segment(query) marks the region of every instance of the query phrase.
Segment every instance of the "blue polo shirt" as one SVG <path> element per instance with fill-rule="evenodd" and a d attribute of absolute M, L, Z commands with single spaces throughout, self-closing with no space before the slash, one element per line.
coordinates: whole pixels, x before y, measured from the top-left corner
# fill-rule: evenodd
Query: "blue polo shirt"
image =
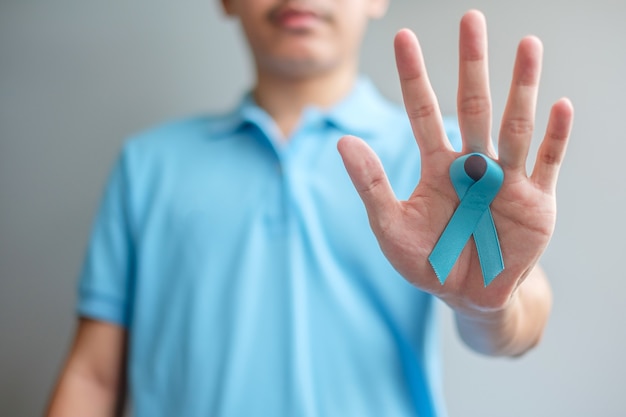
<path fill-rule="evenodd" d="M 398 198 L 407 199 L 419 180 L 420 156 L 403 109 L 383 99 L 369 81 L 360 78 L 350 95 L 330 110 L 307 109 L 291 138 L 283 142 L 274 121 L 247 96 L 235 110 L 225 115 L 199 117 L 163 125 L 127 141 L 109 179 L 95 223 L 79 286 L 79 315 L 117 324 L 129 329 L 129 380 L 134 417 L 360 416 L 444 416 L 433 297 L 414 288 L 395 271 L 382 254 L 368 224 L 366 213 L 336 150 L 337 140 L 346 133 L 361 136 L 379 154 Z M 460 143 L 455 123 L 446 122 L 452 142 Z"/>

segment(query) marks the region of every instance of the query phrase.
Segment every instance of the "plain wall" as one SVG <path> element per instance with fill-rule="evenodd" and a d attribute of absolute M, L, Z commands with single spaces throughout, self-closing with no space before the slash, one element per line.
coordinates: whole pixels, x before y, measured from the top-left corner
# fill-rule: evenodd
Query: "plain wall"
<path fill-rule="evenodd" d="M 42 411 L 68 346 L 74 324 L 75 285 L 94 211 L 109 168 L 124 138 L 159 121 L 229 108 L 252 83 L 249 61 L 236 23 L 223 20 L 216 0 L 171 2 L 0 0 L 0 416 L 35 416 Z M 626 2 L 620 0 L 436 1 L 393 0 L 387 18 L 372 24 L 363 49 L 363 69 L 391 99 L 401 100 L 392 50 L 392 36 L 403 25 L 414 29 L 421 38 L 432 80 L 444 111 L 455 112 L 458 22 L 464 10 L 477 7 L 485 12 L 489 26 L 494 119 L 496 127 L 505 101 L 517 41 L 529 32 L 542 37 L 545 47 L 544 74 L 539 99 L 535 151 L 541 137 L 551 103 L 567 94 L 577 108 L 574 131 L 558 189 L 559 216 L 555 235 L 542 261 L 554 287 L 554 310 L 541 346 L 521 359 L 487 359 L 465 349 L 456 337 L 450 313 L 442 307 L 444 318 L 442 332 L 447 400 L 451 417 L 553 416 L 626 416 L 626 325 L 626 276 L 623 265 L 626 252 L 626 190 L 624 122 L 626 118 Z"/>

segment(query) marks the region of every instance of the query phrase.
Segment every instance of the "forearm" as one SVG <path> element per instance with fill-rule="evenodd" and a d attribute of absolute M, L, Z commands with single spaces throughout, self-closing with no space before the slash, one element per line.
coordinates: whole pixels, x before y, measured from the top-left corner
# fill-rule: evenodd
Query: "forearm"
<path fill-rule="evenodd" d="M 82 318 L 79 322 L 73 345 L 51 399 L 46 417 L 110 417 L 122 415 L 126 389 L 126 331 L 119 326 L 90 319 Z"/>
<path fill-rule="evenodd" d="M 64 371 L 52 397 L 46 416 L 49 417 L 112 417 L 121 415 L 121 405 L 120 390 L 116 387 L 108 385 L 91 376 L 69 368 Z"/>
<path fill-rule="evenodd" d="M 510 303 L 500 311 L 471 314 L 455 313 L 456 321 L 459 334 L 467 346 L 480 353 L 495 356 L 519 356 L 535 346 L 540 341 L 551 309 L 552 299 L 551 289 L 545 275 L 539 266 L 534 269 L 516 291 Z"/>

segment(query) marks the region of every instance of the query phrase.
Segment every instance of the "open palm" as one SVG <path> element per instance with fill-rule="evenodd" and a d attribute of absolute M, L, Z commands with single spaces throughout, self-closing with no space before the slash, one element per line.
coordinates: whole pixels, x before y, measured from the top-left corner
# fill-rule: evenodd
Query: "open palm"
<path fill-rule="evenodd" d="M 458 311 L 485 311 L 503 308 L 527 275 L 534 267 L 552 236 L 556 215 L 555 186 L 571 128 L 573 109 L 568 99 L 562 99 L 553 105 L 546 133 L 538 152 L 534 168 L 530 176 L 526 172 L 526 161 L 534 127 L 534 118 L 541 65 L 542 45 L 536 37 L 525 37 L 519 44 L 510 91 L 500 130 L 497 157 L 491 142 L 491 104 L 487 65 L 487 37 L 484 17 L 478 11 L 470 11 L 462 18 L 460 32 L 460 57 L 458 103 L 458 117 L 463 140 L 462 153 L 455 152 L 447 139 L 436 97 L 429 82 L 419 44 L 414 34 L 407 30 L 400 31 L 395 38 L 396 60 L 406 109 L 421 155 L 421 179 L 408 201 L 400 201 L 395 197 L 378 158 L 365 142 L 355 137 L 343 137 L 338 146 L 348 172 L 366 207 L 372 228 L 386 257 L 406 279 L 421 289 L 438 296 Z M 473 239 L 468 241 L 444 285 L 440 284 L 427 258 L 459 203 L 449 176 L 449 165 L 460 155 L 478 151 L 497 161 L 504 173 L 502 188 L 490 206 L 498 233 L 506 269 L 488 286 L 484 288 L 481 270 Z"/>

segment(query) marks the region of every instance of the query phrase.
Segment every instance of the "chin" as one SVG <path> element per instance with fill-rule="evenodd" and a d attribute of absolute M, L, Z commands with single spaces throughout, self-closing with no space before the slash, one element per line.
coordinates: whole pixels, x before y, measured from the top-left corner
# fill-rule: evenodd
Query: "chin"
<path fill-rule="evenodd" d="M 337 58 L 322 57 L 317 54 L 303 54 L 301 50 L 297 52 L 299 53 L 280 56 L 265 60 L 261 62 L 263 70 L 285 77 L 292 78 L 303 78 L 319 75 L 327 72 L 339 66 L 341 61 Z"/>
<path fill-rule="evenodd" d="M 296 79 L 308 78 L 322 75 L 331 71 L 338 66 L 332 62 L 327 62 L 315 60 L 293 59 L 284 61 L 276 65 L 274 68 L 277 74 L 287 78 Z"/>

